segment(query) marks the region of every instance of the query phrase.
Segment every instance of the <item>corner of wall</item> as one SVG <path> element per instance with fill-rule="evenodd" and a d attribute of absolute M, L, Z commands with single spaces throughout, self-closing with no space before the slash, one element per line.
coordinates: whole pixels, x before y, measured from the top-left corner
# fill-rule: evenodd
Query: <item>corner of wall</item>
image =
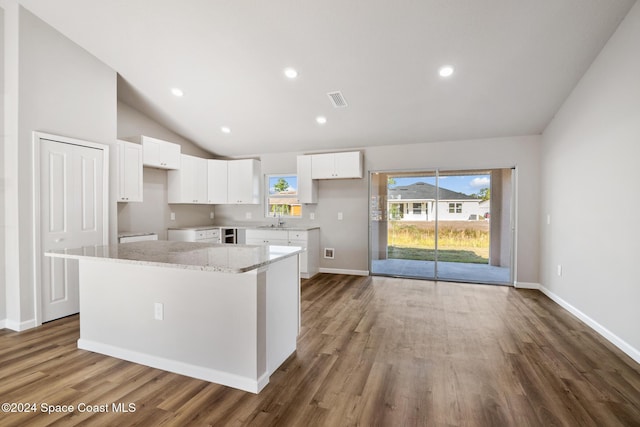
<path fill-rule="evenodd" d="M 539 290 L 563 308 L 568 311 L 594 330 L 605 338 L 638 363 L 640 363 L 640 350 L 634 347 L 597 321 L 562 298 L 544 286 L 541 286 Z"/>

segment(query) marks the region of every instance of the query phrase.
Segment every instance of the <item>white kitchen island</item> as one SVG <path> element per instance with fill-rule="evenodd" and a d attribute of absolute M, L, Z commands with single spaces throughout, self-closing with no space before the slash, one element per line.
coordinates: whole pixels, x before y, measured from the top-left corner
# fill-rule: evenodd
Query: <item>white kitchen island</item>
<path fill-rule="evenodd" d="M 270 375 L 295 351 L 300 322 L 299 248 L 276 246 L 222 245 L 190 242 L 149 241 L 48 252 L 47 256 L 79 259 L 80 311 L 80 331 L 79 348 L 256 393 L 268 384 Z"/>

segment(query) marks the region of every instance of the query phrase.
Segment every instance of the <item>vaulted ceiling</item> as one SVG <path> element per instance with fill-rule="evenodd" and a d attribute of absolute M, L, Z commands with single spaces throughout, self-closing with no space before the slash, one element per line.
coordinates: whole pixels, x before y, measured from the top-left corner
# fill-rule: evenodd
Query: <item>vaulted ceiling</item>
<path fill-rule="evenodd" d="M 118 98 L 214 154 L 230 156 L 289 151 L 303 152 L 356 147 L 533 134 L 540 134 L 636 0 L 270 0 L 20 0 L 21 4 L 119 73 Z M 326 93 L 340 91 L 348 106 L 335 109 Z M 446 79 L 437 74 L 442 65 L 451 65 L 455 73 Z M 283 73 L 288 66 L 297 70 L 298 77 L 290 80 Z M 172 95 L 172 87 L 184 91 L 182 98 Z M 326 124 L 317 124 L 318 115 L 326 117 Z M 221 127 L 228 127 L 231 133 L 222 133 Z"/>

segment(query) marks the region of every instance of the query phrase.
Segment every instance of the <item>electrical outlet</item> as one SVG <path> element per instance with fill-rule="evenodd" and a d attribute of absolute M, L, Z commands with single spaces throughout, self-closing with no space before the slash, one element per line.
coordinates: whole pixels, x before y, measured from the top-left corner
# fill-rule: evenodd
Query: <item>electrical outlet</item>
<path fill-rule="evenodd" d="M 338 212 L 337 216 L 338 220 L 343 220 L 343 214 L 342 212 Z"/>
<path fill-rule="evenodd" d="M 547 214 L 546 221 L 547 225 L 550 225 L 551 223 L 551 215 L 549 214 Z"/>
<path fill-rule="evenodd" d="M 247 219 L 252 219 L 252 213 L 250 212 L 246 212 L 245 217 Z"/>
<path fill-rule="evenodd" d="M 311 212 L 309 215 L 310 220 L 315 220 L 315 213 Z"/>
<path fill-rule="evenodd" d="M 562 276 L 562 265 L 558 265 L 557 268 L 557 274 L 558 276 Z"/>
<path fill-rule="evenodd" d="M 175 212 L 171 212 L 170 215 L 170 220 L 174 221 L 176 218 Z"/>
<path fill-rule="evenodd" d="M 214 219 L 214 213 L 212 210 L 210 213 L 210 219 Z"/>
<path fill-rule="evenodd" d="M 163 304 L 161 303 L 155 303 L 154 306 L 154 319 L 157 320 L 163 320 L 164 316 Z"/>

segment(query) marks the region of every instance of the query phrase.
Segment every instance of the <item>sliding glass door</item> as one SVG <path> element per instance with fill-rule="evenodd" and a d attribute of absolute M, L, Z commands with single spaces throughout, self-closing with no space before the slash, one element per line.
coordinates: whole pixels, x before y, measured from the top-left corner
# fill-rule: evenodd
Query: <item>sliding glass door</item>
<path fill-rule="evenodd" d="M 370 177 L 371 201 L 370 214 L 370 269 L 372 274 L 440 280 L 483 283 L 511 284 L 512 208 L 512 169 L 496 169 L 494 170 L 387 172 L 373 172 Z"/>

